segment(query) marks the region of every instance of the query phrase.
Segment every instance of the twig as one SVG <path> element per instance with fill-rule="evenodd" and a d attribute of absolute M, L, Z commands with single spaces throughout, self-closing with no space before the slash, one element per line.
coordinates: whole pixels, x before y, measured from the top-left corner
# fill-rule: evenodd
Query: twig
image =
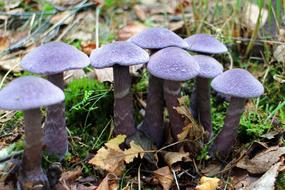
<path fill-rule="evenodd" d="M 174 171 L 172 167 L 171 170 L 173 174 L 174 178 L 177 188 L 177 190 L 180 190 L 179 184 L 177 179 L 175 171 Z"/>
<path fill-rule="evenodd" d="M 99 48 L 100 44 L 99 46 L 99 20 L 100 12 L 102 5 L 100 5 L 96 7 L 96 12 L 95 16 L 96 20 L 96 24 L 95 27 L 96 25 L 95 32 L 95 42 L 96 48 Z"/>
<path fill-rule="evenodd" d="M 141 171 L 141 163 L 138 168 L 138 190 L 141 190 L 141 174 L 139 173 L 141 173 L 140 169 Z"/>
<path fill-rule="evenodd" d="M 20 63 L 16 64 L 6 72 L 6 73 L 1 81 L 0 86 L 0 90 L 2 88 L 3 84 L 10 72 L 14 70 L 17 66 L 19 66 Z"/>

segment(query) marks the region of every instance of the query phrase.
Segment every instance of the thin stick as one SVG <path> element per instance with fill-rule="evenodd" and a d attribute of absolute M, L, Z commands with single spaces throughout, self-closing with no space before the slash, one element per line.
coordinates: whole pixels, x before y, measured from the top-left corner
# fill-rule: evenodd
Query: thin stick
<path fill-rule="evenodd" d="M 175 171 L 174 171 L 172 167 L 171 170 L 173 174 L 174 178 L 177 188 L 177 190 L 180 190 L 179 184 L 177 179 Z"/>
<path fill-rule="evenodd" d="M 95 40 L 96 48 L 99 48 L 100 44 L 99 46 L 99 19 L 101 7 L 103 5 L 100 5 L 96 7 L 96 11 L 95 16 L 96 20 L 95 37 L 96 37 Z"/>

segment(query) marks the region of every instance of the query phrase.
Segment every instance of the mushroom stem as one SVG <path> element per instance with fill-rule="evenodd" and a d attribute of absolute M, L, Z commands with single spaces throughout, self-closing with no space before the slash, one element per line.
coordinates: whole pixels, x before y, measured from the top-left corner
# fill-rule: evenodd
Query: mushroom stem
<path fill-rule="evenodd" d="M 115 126 L 114 135 L 123 134 L 130 136 L 136 132 L 135 123 L 133 115 L 134 111 L 133 104 L 133 99 L 131 91 L 131 77 L 129 73 L 129 67 L 127 66 L 121 66 L 117 64 L 113 66 L 114 84 L 114 118 Z"/>
<path fill-rule="evenodd" d="M 164 94 L 164 98 L 169 115 L 170 122 L 171 126 L 171 131 L 173 136 L 177 141 L 177 135 L 181 133 L 183 129 L 184 125 L 184 122 L 182 117 L 174 108 L 179 106 L 178 98 L 181 96 L 179 96 L 180 90 L 180 82 L 176 81 L 164 80 L 163 88 Z"/>
<path fill-rule="evenodd" d="M 65 114 L 65 107 L 64 102 L 61 102 L 61 103 L 53 105 L 47 107 L 47 116 L 45 121 L 44 134 L 44 143 L 46 147 L 48 154 L 56 156 L 61 160 L 65 157 L 64 156 L 68 150 L 68 139 L 66 127 Z M 51 75 L 48 75 L 48 80 L 63 90 L 64 88 L 63 72 L 60 73 Z"/>
<path fill-rule="evenodd" d="M 142 126 L 140 128 L 141 131 L 145 134 L 159 147 L 162 145 L 163 141 L 164 128 L 163 115 L 164 106 L 163 91 L 163 79 L 158 78 L 150 74 L 149 77 L 148 91 L 147 95 L 146 112 L 143 122 Z"/>
<path fill-rule="evenodd" d="M 195 117 L 203 127 L 206 132 L 208 133 L 207 136 L 208 137 L 207 141 L 209 140 L 212 134 L 212 125 L 211 112 L 210 97 L 210 93 L 209 82 L 208 78 L 198 77 L 196 77 L 195 88 L 191 97 L 191 103 L 190 108 L 191 106 L 191 111 L 195 113 L 196 117 Z"/>
<path fill-rule="evenodd" d="M 245 108 L 246 99 L 242 98 L 235 97 L 231 97 L 230 105 L 229 106 L 227 112 L 227 114 L 224 121 L 224 125 L 222 130 L 218 135 L 211 149 L 211 152 L 215 154 L 218 158 L 226 158 L 229 154 L 231 151 L 236 139 L 240 120 L 240 118 Z"/>
<path fill-rule="evenodd" d="M 40 109 L 32 109 L 30 110 L 24 111 L 25 134 L 25 145 L 23 157 L 18 179 L 20 185 L 24 190 L 29 189 L 26 184 L 32 184 L 32 186 L 38 185 L 42 185 L 42 190 L 50 189 L 47 178 L 43 171 L 41 167 L 42 153 L 42 137 L 41 120 Z"/>

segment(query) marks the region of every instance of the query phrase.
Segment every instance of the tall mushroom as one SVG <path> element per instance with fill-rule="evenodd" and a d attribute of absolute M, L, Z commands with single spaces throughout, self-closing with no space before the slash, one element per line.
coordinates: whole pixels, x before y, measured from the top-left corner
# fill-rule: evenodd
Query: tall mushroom
<path fill-rule="evenodd" d="M 199 65 L 200 66 L 200 70 L 199 74 L 196 78 L 195 83 L 195 91 L 197 110 L 197 119 L 207 133 L 207 140 L 209 140 L 212 135 L 212 126 L 211 113 L 210 96 L 209 79 L 210 79 L 215 77 L 223 72 L 223 66 L 215 59 L 211 57 L 203 55 L 194 55 L 193 57 Z"/>
<path fill-rule="evenodd" d="M 36 187 L 41 190 L 45 190 L 49 189 L 49 184 L 46 176 L 44 172 L 41 167 L 42 151 L 42 135 L 40 111 L 40 107 L 53 105 L 60 102 L 64 101 L 64 94 L 61 89 L 55 86 L 47 80 L 32 76 L 27 76 L 16 79 L 10 83 L 0 91 L 0 109 L 17 110 L 24 110 L 25 138 L 25 145 L 24 152 L 21 165 L 18 176 L 18 185 L 22 190 L 32 189 Z"/>
<path fill-rule="evenodd" d="M 185 39 L 184 39 L 188 44 L 189 47 L 188 50 L 204 55 L 220 54 L 228 52 L 228 50 L 226 46 L 215 38 L 210 35 L 206 34 L 195 34 Z M 199 89 L 196 88 L 201 85 L 196 84 L 200 82 L 201 82 L 200 78 L 197 78 L 195 87 L 191 95 L 190 108 L 192 114 L 195 119 L 201 122 L 201 124 L 208 133 L 208 137 L 210 137 L 212 132 L 212 127 L 208 125 L 211 120 L 210 114 L 205 114 L 199 112 L 206 112 L 210 113 L 210 102 L 209 100 L 210 96 L 206 97 L 204 96 L 200 96 L 197 94 Z M 198 101 L 199 102 L 201 103 L 203 100 L 200 99 L 204 99 L 206 101 L 199 105 Z M 203 87 L 208 88 L 208 84 Z M 202 106 L 201 108 L 198 106 Z M 208 77 L 211 78 L 213 77 Z"/>
<path fill-rule="evenodd" d="M 62 42 L 49 42 L 34 49 L 23 58 L 21 65 L 24 69 L 33 73 L 44 75 L 47 75 L 48 80 L 63 90 L 64 86 L 63 72 L 67 70 L 83 68 L 89 65 L 90 61 L 87 55 L 86 55 L 72 46 L 69 45 Z M 66 127 L 65 114 L 65 106 L 63 101 L 58 104 L 47 107 L 47 115 L 45 123 L 44 132 L 44 143 L 46 147 L 48 154 L 56 156 L 61 160 L 64 156 L 68 150 L 68 144 Z"/>
<path fill-rule="evenodd" d="M 173 108 L 179 106 L 178 99 L 180 91 L 180 82 L 188 80 L 196 77 L 199 73 L 199 66 L 196 62 L 194 58 L 184 50 L 176 47 L 169 47 L 159 51 L 152 55 L 149 62 L 147 67 L 149 72 L 155 77 L 160 78 L 164 80 L 163 85 L 164 99 L 166 103 L 167 108 L 169 115 L 171 127 L 171 131 L 174 138 L 177 139 L 177 135 L 182 132 L 184 126 L 184 122 L 182 116 Z"/>
<path fill-rule="evenodd" d="M 113 67 L 114 83 L 114 116 L 115 128 L 114 135 L 123 134 L 129 136 L 133 135 L 136 131 L 135 123 L 133 113 L 134 115 L 133 106 L 133 98 L 131 90 L 131 77 L 129 73 L 129 66 L 139 64 L 143 64 L 149 61 L 149 57 L 146 51 L 135 45 L 129 42 L 123 41 L 119 41 L 109 44 L 105 45 L 99 48 L 92 51 L 90 58 L 92 66 L 99 69 L 109 67 Z"/>
<path fill-rule="evenodd" d="M 224 122 L 223 128 L 216 138 L 214 143 L 211 148 L 211 152 L 218 158 L 226 158 L 231 151 L 236 139 L 240 120 L 241 115 L 244 111 L 246 100 L 250 98 L 258 97 L 264 93 L 264 88 L 262 84 L 256 79 L 247 71 L 243 69 L 233 69 L 229 70 L 218 76 L 212 81 L 211 86 L 218 92 L 231 96 L 230 102 Z"/>
<path fill-rule="evenodd" d="M 154 76 L 155 75 L 149 74 L 149 80 L 147 97 L 146 108 L 146 113 L 142 124 L 139 129 L 150 138 L 158 147 L 162 145 L 163 141 L 164 124 L 163 119 L 164 100 L 163 93 L 163 80 Z M 149 49 L 151 55 L 157 51 L 164 48 L 171 47 L 177 47 L 187 49 L 188 47 L 187 43 L 175 33 L 167 29 L 163 28 L 150 28 L 145 30 L 130 38 L 129 41 L 145 49 Z"/>

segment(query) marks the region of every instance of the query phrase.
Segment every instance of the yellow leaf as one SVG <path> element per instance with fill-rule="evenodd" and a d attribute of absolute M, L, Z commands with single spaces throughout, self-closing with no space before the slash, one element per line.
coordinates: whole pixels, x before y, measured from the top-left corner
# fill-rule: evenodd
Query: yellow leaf
<path fill-rule="evenodd" d="M 215 177 L 213 178 L 203 176 L 202 178 L 201 176 L 200 183 L 200 184 L 196 186 L 195 190 L 216 190 L 219 184 L 220 181 L 221 180 Z"/>
<path fill-rule="evenodd" d="M 163 188 L 163 190 L 169 190 L 171 187 L 172 183 L 174 179 L 172 174 L 168 166 L 164 166 L 166 167 L 159 168 L 159 169 L 154 171 L 154 176 L 159 182 Z"/>
<path fill-rule="evenodd" d="M 170 166 L 175 163 L 182 161 L 186 159 L 190 159 L 189 156 L 189 152 L 185 153 L 175 152 L 166 152 L 163 156 L 166 163 Z"/>
<path fill-rule="evenodd" d="M 130 148 L 124 151 L 125 157 L 124 159 L 126 163 L 131 163 L 135 157 L 141 156 L 140 157 L 142 158 L 144 154 L 144 152 L 143 148 L 139 145 L 135 144 L 134 140 L 133 142 L 132 140 L 130 143 Z"/>
<path fill-rule="evenodd" d="M 106 147 L 119 151 L 122 151 L 119 146 L 121 144 L 125 141 L 126 137 L 126 135 L 119 135 L 114 138 L 110 140 L 106 143 L 105 144 Z"/>

